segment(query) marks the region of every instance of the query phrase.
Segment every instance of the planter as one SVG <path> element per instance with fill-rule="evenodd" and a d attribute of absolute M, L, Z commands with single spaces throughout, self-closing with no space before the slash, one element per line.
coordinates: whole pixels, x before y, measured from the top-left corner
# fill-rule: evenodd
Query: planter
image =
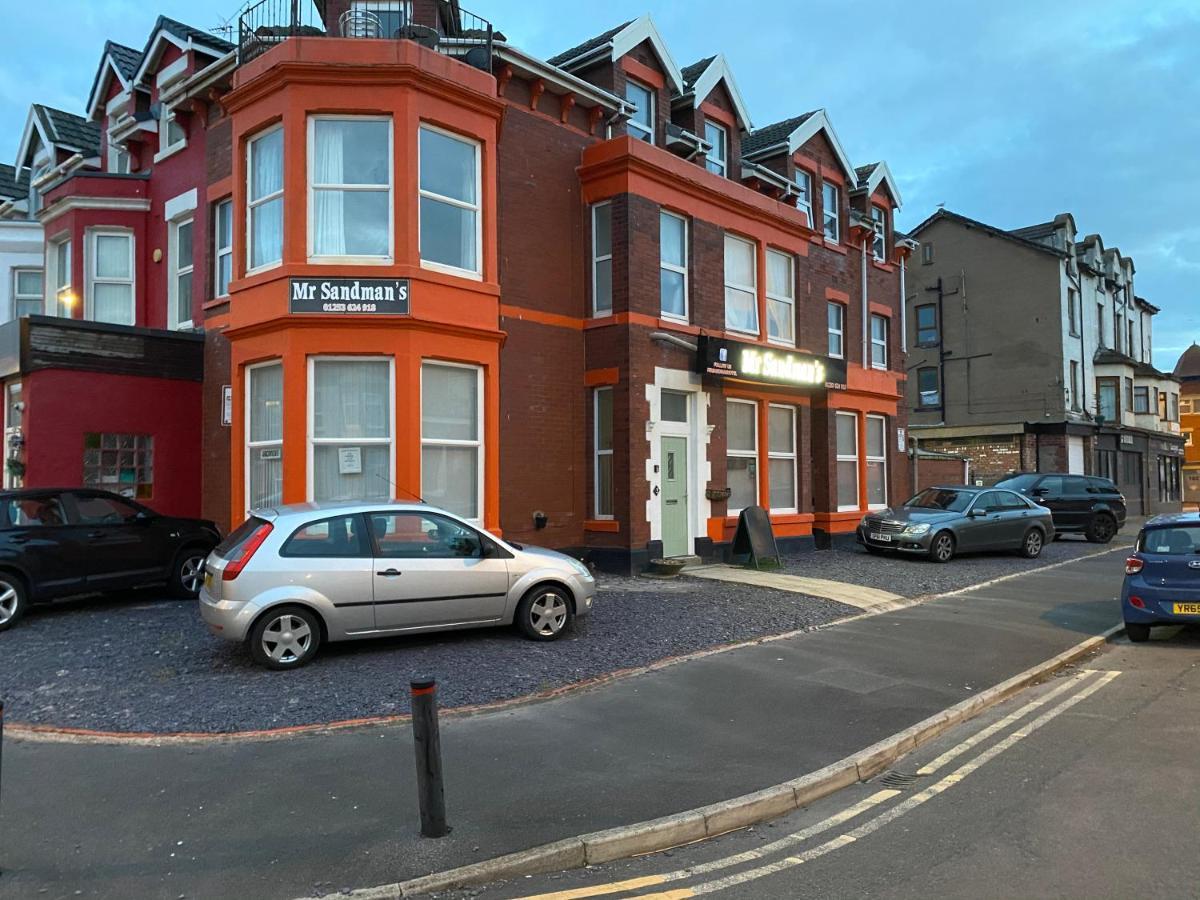
<path fill-rule="evenodd" d="M 683 569 L 686 563 L 682 560 L 668 559 L 655 559 L 650 561 L 647 574 L 657 577 L 676 577 Z"/>
<path fill-rule="evenodd" d="M 706 489 L 705 494 L 706 499 L 713 501 L 721 501 L 728 500 L 731 495 L 731 489 L 727 487 L 725 488 L 710 488 Z"/>

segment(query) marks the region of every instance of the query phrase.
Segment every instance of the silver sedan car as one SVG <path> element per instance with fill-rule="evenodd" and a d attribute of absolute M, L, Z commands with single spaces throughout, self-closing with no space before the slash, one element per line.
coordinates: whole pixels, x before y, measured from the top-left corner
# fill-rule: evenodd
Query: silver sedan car
<path fill-rule="evenodd" d="M 356 502 L 300 504 L 256 511 L 208 556 L 199 606 L 203 619 L 217 636 L 246 644 L 256 662 L 273 669 L 294 669 L 310 661 L 323 641 L 341 641 L 388 635 L 514 624 L 529 638 L 546 642 L 562 636 L 576 618 L 591 611 L 595 592 L 595 578 L 581 562 L 558 552 L 504 541 L 443 510 L 425 504 Z"/>

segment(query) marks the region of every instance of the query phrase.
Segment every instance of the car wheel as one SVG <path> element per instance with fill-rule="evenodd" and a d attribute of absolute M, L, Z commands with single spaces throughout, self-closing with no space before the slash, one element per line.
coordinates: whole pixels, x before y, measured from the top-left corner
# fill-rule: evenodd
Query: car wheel
<path fill-rule="evenodd" d="M 28 597 L 24 584 L 15 577 L 3 572 L 0 576 L 0 631 L 6 630 L 16 624 L 23 616 L 28 606 Z"/>
<path fill-rule="evenodd" d="M 172 593 L 177 596 L 187 598 L 193 598 L 197 597 L 203 584 L 204 574 L 204 564 L 207 554 L 203 549 L 196 547 L 182 549 L 176 557 L 172 567 L 170 587 Z"/>
<path fill-rule="evenodd" d="M 1125 625 L 1125 632 L 1130 641 L 1136 643 L 1141 643 L 1149 640 L 1151 627 L 1147 624 L 1127 623 Z"/>
<path fill-rule="evenodd" d="M 932 560 L 939 563 L 947 563 L 953 559 L 956 546 L 954 536 L 948 530 L 936 534 L 930 544 L 929 555 Z"/>
<path fill-rule="evenodd" d="M 306 608 L 299 606 L 287 606 L 270 610 L 258 620 L 252 629 L 248 641 L 251 655 L 255 662 L 268 668 L 279 670 L 299 668 L 309 662 L 316 653 L 321 641 L 321 627 L 316 615 Z"/>
<path fill-rule="evenodd" d="M 1034 559 L 1040 556 L 1044 545 L 1044 536 L 1040 529 L 1036 528 L 1031 528 L 1025 535 L 1023 539 L 1020 552 L 1022 556 L 1028 559 Z"/>
<path fill-rule="evenodd" d="M 566 589 L 555 585 L 544 585 L 529 592 L 518 605 L 516 619 L 519 628 L 526 637 L 540 641 L 551 641 L 559 638 L 567 631 L 574 619 L 570 595 Z"/>
<path fill-rule="evenodd" d="M 1117 529 L 1115 520 L 1106 513 L 1093 516 L 1085 533 L 1087 540 L 1094 543 L 1107 543 L 1111 541 L 1116 533 Z"/>

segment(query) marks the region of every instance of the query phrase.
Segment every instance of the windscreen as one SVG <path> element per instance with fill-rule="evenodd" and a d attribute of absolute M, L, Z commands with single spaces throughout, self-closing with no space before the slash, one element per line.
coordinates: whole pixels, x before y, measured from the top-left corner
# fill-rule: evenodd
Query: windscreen
<path fill-rule="evenodd" d="M 1146 553 L 1160 555 L 1194 555 L 1200 552 L 1200 525 L 1192 526 L 1174 526 L 1145 529 L 1139 540 L 1138 550 Z"/>
<path fill-rule="evenodd" d="M 942 488 L 928 488 L 910 499 L 904 506 L 911 508 L 961 512 L 967 509 L 974 494 L 969 492 Z"/>
<path fill-rule="evenodd" d="M 1013 475 L 1000 480 L 993 486 L 1010 490 L 1021 491 L 1026 490 L 1033 486 L 1041 476 L 1034 474 Z"/>
<path fill-rule="evenodd" d="M 222 558 L 228 558 L 231 552 L 239 546 L 260 526 L 265 524 L 265 520 L 257 517 L 251 516 L 225 538 L 213 551 Z"/>

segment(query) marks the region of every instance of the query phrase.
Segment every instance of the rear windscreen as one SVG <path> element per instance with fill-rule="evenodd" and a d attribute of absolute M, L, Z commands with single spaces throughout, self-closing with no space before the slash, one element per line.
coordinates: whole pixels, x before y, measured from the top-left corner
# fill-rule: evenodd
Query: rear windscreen
<path fill-rule="evenodd" d="M 1146 529 L 1139 539 L 1138 549 L 1146 553 L 1164 555 L 1193 555 L 1200 551 L 1200 525 Z"/>
<path fill-rule="evenodd" d="M 223 558 L 227 558 L 229 554 L 248 538 L 260 526 L 265 524 L 265 520 L 252 516 L 232 532 L 216 547 L 214 552 Z"/>

